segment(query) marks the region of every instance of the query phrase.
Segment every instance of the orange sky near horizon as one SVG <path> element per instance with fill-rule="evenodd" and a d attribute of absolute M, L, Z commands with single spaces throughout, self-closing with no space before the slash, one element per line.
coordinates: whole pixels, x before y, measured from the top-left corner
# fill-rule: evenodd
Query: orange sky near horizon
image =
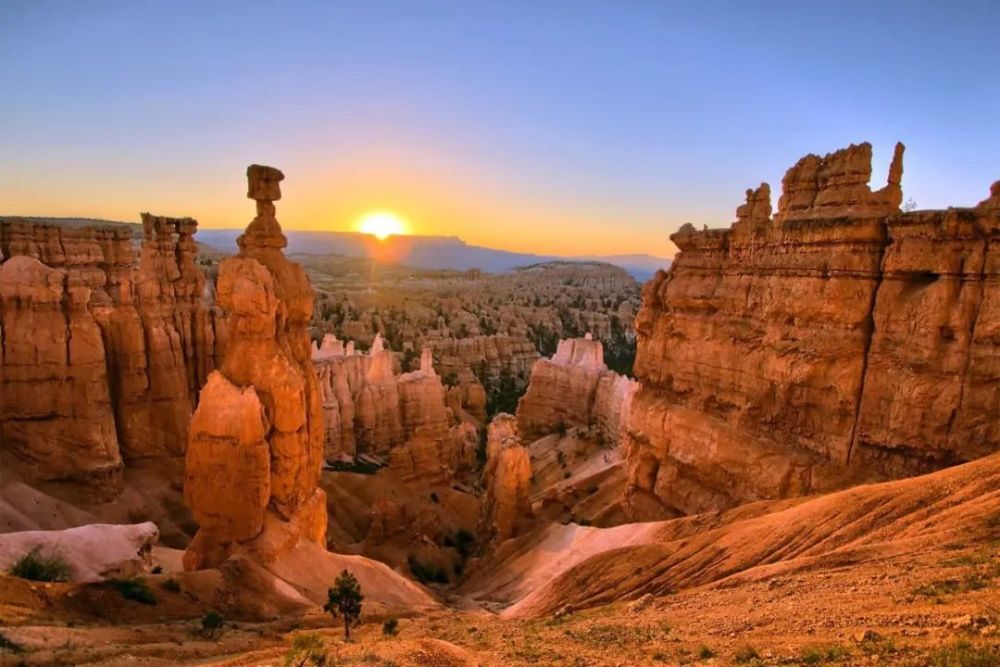
<path fill-rule="evenodd" d="M 287 230 L 330 231 L 356 231 L 359 219 L 372 210 L 388 210 L 407 220 L 410 235 L 457 236 L 468 244 L 519 252 L 572 256 L 644 253 L 670 258 L 676 250 L 667 237 L 682 223 L 651 220 L 640 211 L 621 213 L 581 196 L 580 201 L 553 202 L 550 196 L 517 201 L 501 187 L 429 172 L 389 170 L 381 166 L 358 163 L 324 168 L 283 167 L 280 161 L 272 162 L 286 172 L 277 216 Z M 201 228 L 243 228 L 253 217 L 253 203 L 245 197 L 244 167 L 236 167 L 222 179 L 202 168 L 183 174 L 166 174 L 153 167 L 150 174 L 126 169 L 105 178 L 116 185 L 97 192 L 91 184 L 96 180 L 92 173 L 86 182 L 74 180 L 71 174 L 35 180 L 30 172 L 7 176 L 18 181 L 11 192 L 4 193 L 2 215 L 98 218 L 137 223 L 140 211 L 197 219 Z M 645 216 L 644 225 L 631 224 Z"/>

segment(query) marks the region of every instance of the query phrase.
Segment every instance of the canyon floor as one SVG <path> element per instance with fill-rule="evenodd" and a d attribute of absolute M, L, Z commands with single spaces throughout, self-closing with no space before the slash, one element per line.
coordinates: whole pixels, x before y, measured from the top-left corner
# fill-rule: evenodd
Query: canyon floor
<path fill-rule="evenodd" d="M 317 632 L 329 645 L 334 664 L 407 665 L 542 665 L 738 664 L 746 654 L 745 664 L 940 665 L 990 665 L 1000 657 L 1000 592 L 994 579 L 977 590 L 956 590 L 975 577 L 1000 576 L 1000 542 L 974 548 L 953 544 L 934 551 L 853 566 L 807 569 L 785 578 L 716 583 L 655 600 L 617 603 L 562 616 L 533 619 L 505 619 L 489 612 L 449 610 L 401 620 L 398 637 L 383 637 L 381 623 L 374 619 L 360 626 L 350 643 L 343 642 L 341 628 L 324 614 L 316 613 L 269 623 L 231 623 L 214 640 L 202 636 L 197 620 L 167 620 L 168 610 L 136 609 L 142 605 L 113 599 L 116 593 L 64 584 L 30 584 L 3 577 L 3 623 L 26 623 L 3 631 L 5 638 L 31 648 L 31 653 L 4 656 L 5 664 L 152 665 L 195 664 L 240 666 L 281 664 L 294 636 Z M 956 662 L 959 651 L 983 656 L 979 662 Z"/>
<path fill-rule="evenodd" d="M 218 635 L 207 637 L 198 622 L 204 610 L 186 589 L 171 592 L 162 587 L 169 573 L 147 578 L 158 599 L 156 606 L 127 601 L 103 584 L 42 584 L 0 575 L 0 620 L 5 641 L 4 664 L 153 665 L 281 665 L 296 636 L 317 635 L 329 648 L 328 664 L 411 665 L 668 665 L 677 664 L 990 666 L 1000 662 L 1000 455 L 919 478 L 859 487 L 827 496 L 759 504 L 716 515 L 604 529 L 575 527 L 605 543 L 595 554 L 581 560 L 568 557 L 581 543 L 563 540 L 563 553 L 546 545 L 545 535 L 568 529 L 553 523 L 509 550 L 472 567 L 468 582 L 456 589 L 437 588 L 445 607 L 400 619 L 398 636 L 385 637 L 380 616 L 366 616 L 350 642 L 343 642 L 341 626 L 319 611 L 283 616 L 273 622 L 228 621 Z M 685 559 L 672 567 L 684 581 L 711 580 L 706 583 L 642 595 L 657 578 L 649 576 L 666 555 Z M 491 592 L 470 593 L 478 581 L 502 582 L 514 575 L 531 584 L 533 569 L 545 577 L 516 607 L 507 605 L 503 595 L 517 588 L 500 584 Z M 553 609 L 548 594 L 572 600 L 569 585 L 599 601 L 607 590 L 617 601 L 593 607 Z M 614 559 L 619 567 L 604 567 L 603 555 Z M 699 521 L 715 528 L 696 530 Z"/>

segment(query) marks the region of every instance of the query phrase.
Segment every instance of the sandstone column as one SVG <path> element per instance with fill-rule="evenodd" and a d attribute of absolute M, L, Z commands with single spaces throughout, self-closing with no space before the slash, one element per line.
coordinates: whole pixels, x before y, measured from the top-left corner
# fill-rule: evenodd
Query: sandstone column
<path fill-rule="evenodd" d="M 217 301 L 228 314 L 229 338 L 220 369 L 210 375 L 192 422 L 187 455 L 185 498 L 201 528 L 183 557 L 186 570 L 216 566 L 245 543 L 271 530 L 290 532 L 293 539 L 281 539 L 282 544 L 293 544 L 298 537 L 324 543 L 326 526 L 325 494 L 317 487 L 323 456 L 322 396 L 312 361 L 308 329 L 314 297 L 303 268 L 287 260 L 282 251 L 287 243 L 275 215 L 274 201 L 280 199 L 279 184 L 284 175 L 275 168 L 253 165 L 248 168 L 249 197 L 257 202 L 257 215 L 238 242 L 241 252 L 220 265 L 217 287 Z"/>

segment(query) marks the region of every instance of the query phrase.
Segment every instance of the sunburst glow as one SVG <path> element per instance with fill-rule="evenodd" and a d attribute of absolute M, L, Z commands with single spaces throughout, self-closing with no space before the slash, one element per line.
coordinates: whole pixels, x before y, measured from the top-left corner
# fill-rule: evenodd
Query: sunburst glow
<path fill-rule="evenodd" d="M 390 211 L 380 210 L 367 213 L 361 217 L 358 223 L 358 230 L 363 233 L 373 235 L 381 241 L 392 235 L 402 235 L 407 233 L 407 225 L 405 219 Z"/>

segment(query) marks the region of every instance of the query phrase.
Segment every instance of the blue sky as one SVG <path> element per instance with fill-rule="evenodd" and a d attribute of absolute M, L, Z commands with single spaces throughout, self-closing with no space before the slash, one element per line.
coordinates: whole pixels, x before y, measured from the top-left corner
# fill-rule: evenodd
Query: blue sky
<path fill-rule="evenodd" d="M 450 234 L 493 247 L 573 254 L 596 252 L 673 252 L 666 237 L 682 223 L 728 225 L 745 189 L 767 179 L 777 196 L 783 171 L 808 151 L 822 153 L 866 139 L 876 147 L 874 185 L 882 185 L 894 141 L 907 143 L 903 190 L 923 207 L 975 204 L 1000 174 L 1000 3 L 612 2 L 121 2 L 6 2 L 0 5 L 0 212 L 138 219 L 139 210 L 197 217 L 205 227 L 242 227 L 253 214 L 243 197 L 243 169 L 251 162 L 273 163 L 288 174 L 279 216 L 289 229 L 349 229 L 364 210 L 389 208 L 408 218 L 416 232 Z"/>

